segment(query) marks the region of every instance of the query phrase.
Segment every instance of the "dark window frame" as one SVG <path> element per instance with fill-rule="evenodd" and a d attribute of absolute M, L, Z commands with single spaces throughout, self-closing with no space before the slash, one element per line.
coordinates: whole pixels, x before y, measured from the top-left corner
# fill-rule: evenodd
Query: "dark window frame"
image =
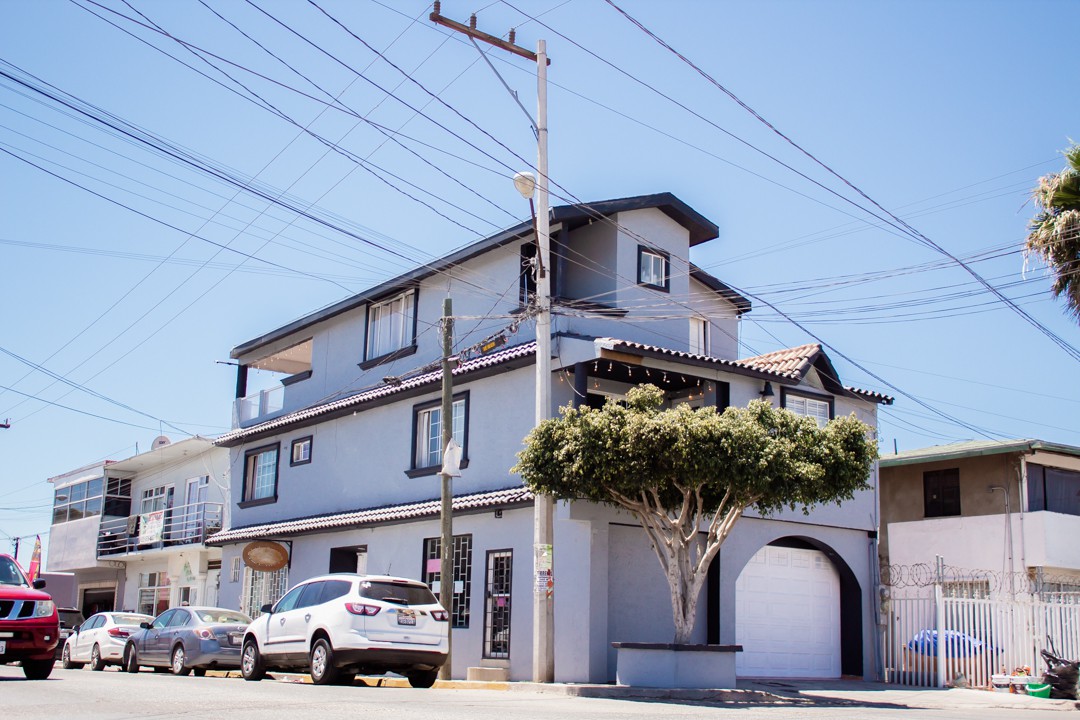
<path fill-rule="evenodd" d="M 245 451 L 244 458 L 244 469 L 242 483 L 242 500 L 237 504 L 241 509 L 260 505 L 276 503 L 278 496 L 278 488 L 280 476 L 281 455 L 280 457 L 281 442 L 275 442 Z M 251 458 L 272 450 L 277 454 L 274 467 L 274 476 L 273 491 L 271 495 L 258 498 L 249 497 L 254 490 L 254 479 L 252 472 L 254 468 L 251 464 Z"/>
<path fill-rule="evenodd" d="M 781 386 L 780 403 L 781 408 L 788 409 L 788 397 L 793 396 L 827 403 L 830 421 L 835 418 L 835 396 L 800 389 L 791 389 Z M 812 417 L 805 414 L 803 417 Z"/>
<path fill-rule="evenodd" d="M 508 548 L 487 550 L 485 561 L 485 573 L 484 624 L 482 638 L 482 657 L 486 659 L 509 659 L 511 646 L 513 602 L 513 548 Z M 505 605 L 501 609 L 494 604 L 494 579 L 492 575 L 492 560 L 499 556 L 508 558 L 509 571 L 506 580 Z M 500 625 L 504 624 L 506 635 L 504 644 L 497 643 L 493 631 L 496 615 L 500 616 Z"/>
<path fill-rule="evenodd" d="M 923 477 L 924 518 L 957 517 L 962 515 L 960 488 L 960 471 L 958 467 L 928 471 L 924 471 Z"/>
<path fill-rule="evenodd" d="M 418 404 L 412 407 L 412 435 L 409 468 L 405 473 L 410 479 L 438 474 L 441 469 L 441 465 L 437 463 L 429 466 L 417 466 L 419 421 L 420 416 L 424 412 L 441 406 L 441 399 Z M 453 402 L 464 401 L 463 437 L 461 442 L 462 450 L 461 468 L 467 468 L 469 460 L 469 429 L 471 408 L 470 391 L 466 390 L 453 395 Z"/>
<path fill-rule="evenodd" d="M 312 460 L 313 442 L 313 435 L 309 435 L 303 437 L 294 439 L 290 444 L 290 467 L 292 467 L 309 464 Z M 304 460 L 295 460 L 296 447 L 306 442 L 308 446 L 308 457 Z"/>
<path fill-rule="evenodd" d="M 419 307 L 419 287 L 410 290 L 400 290 L 383 296 L 379 299 L 369 302 L 365 309 L 364 343 L 363 360 L 359 365 L 363 371 L 391 361 L 417 353 L 417 338 Z M 400 347 L 377 356 L 370 356 L 371 318 L 371 312 L 373 308 L 393 301 L 412 292 L 412 319 L 411 338 L 410 342 Z"/>
<path fill-rule="evenodd" d="M 669 252 L 639 244 L 637 254 L 637 280 L 639 286 L 645 287 L 664 292 L 670 292 L 671 268 L 671 261 Z M 641 266 L 642 258 L 646 253 L 663 259 L 663 284 L 656 284 L 648 282 L 643 279 Z"/>
<path fill-rule="evenodd" d="M 453 592 L 452 608 L 445 608 L 451 613 L 450 622 L 453 629 L 469 628 L 471 613 L 471 584 L 473 565 L 473 537 L 471 533 L 453 535 L 454 550 L 453 561 L 455 590 L 458 579 L 462 580 L 463 588 L 461 593 Z M 440 575 L 440 571 L 428 572 L 428 560 L 440 559 L 441 537 L 429 537 L 422 540 L 422 555 L 421 580 L 430 587 L 436 575 Z M 440 592 L 435 596 L 441 599 L 441 585 Z"/>

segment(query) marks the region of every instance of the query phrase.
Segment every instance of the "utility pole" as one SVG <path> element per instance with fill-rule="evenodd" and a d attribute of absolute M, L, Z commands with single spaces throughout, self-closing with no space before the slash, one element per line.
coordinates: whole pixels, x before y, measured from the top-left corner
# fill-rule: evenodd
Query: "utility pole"
<path fill-rule="evenodd" d="M 440 679 L 451 680 L 452 664 L 453 600 L 455 587 L 454 576 L 454 545 L 452 525 L 452 477 L 446 461 L 447 451 L 453 438 L 453 388 L 451 355 L 453 331 L 452 300 L 448 296 L 443 302 L 442 336 L 443 351 L 442 366 L 441 435 L 444 460 L 441 475 L 441 493 L 440 592 L 440 602 L 449 614 L 447 635 L 448 651 L 446 662 L 441 666 L 439 673 Z"/>
<path fill-rule="evenodd" d="M 537 66 L 537 117 L 535 125 L 538 150 L 538 173 L 536 213 L 537 267 L 535 309 L 536 319 L 536 370 L 535 419 L 537 424 L 551 416 L 551 326 L 550 303 L 550 227 L 548 165 L 547 92 L 547 66 L 546 41 L 538 40 L 536 53 L 514 44 L 515 32 L 511 30 L 507 41 L 476 29 L 476 16 L 472 15 L 468 26 L 441 16 L 441 3 L 436 0 L 430 20 L 438 24 L 535 62 Z M 534 541 L 533 682 L 554 682 L 554 617 L 553 500 L 550 495 L 537 495 L 534 504 Z"/>

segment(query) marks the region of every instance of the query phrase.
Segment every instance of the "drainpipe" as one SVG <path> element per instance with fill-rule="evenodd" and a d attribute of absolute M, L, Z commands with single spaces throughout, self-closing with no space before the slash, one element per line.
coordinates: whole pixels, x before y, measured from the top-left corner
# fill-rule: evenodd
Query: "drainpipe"
<path fill-rule="evenodd" d="M 1021 565 L 1025 573 L 1029 572 L 1026 558 L 1026 540 L 1025 517 L 1025 508 L 1028 503 L 1027 482 L 1027 464 L 1025 456 L 1021 456 L 1018 470 L 1019 478 L 1019 503 L 1020 543 Z"/>

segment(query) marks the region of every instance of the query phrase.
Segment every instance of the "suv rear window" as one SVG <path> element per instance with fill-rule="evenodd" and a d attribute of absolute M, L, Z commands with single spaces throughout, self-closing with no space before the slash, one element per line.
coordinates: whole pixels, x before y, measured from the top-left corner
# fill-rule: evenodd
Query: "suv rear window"
<path fill-rule="evenodd" d="M 75 610 L 71 610 L 59 609 L 58 611 L 60 626 L 66 628 L 70 628 L 83 623 L 85 619 L 81 611 Z"/>
<path fill-rule="evenodd" d="M 405 605 L 423 605 L 436 604 L 437 600 L 430 590 L 426 585 L 397 583 L 377 581 L 365 581 L 360 584 L 360 597 Z"/>

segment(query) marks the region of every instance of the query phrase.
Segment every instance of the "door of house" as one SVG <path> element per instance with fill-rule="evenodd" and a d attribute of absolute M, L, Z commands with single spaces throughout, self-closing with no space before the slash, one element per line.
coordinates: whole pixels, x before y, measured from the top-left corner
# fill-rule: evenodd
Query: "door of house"
<path fill-rule="evenodd" d="M 487 553 L 485 595 L 483 658 L 505 659 L 509 658 L 510 649 L 512 566 L 512 549 L 491 551 Z"/>
<path fill-rule="evenodd" d="M 184 508 L 179 509 L 178 516 L 174 521 L 179 527 L 180 534 L 186 541 L 197 541 L 205 523 L 204 512 L 204 504 L 208 498 L 209 480 L 208 476 L 187 479 L 186 483 Z"/>

